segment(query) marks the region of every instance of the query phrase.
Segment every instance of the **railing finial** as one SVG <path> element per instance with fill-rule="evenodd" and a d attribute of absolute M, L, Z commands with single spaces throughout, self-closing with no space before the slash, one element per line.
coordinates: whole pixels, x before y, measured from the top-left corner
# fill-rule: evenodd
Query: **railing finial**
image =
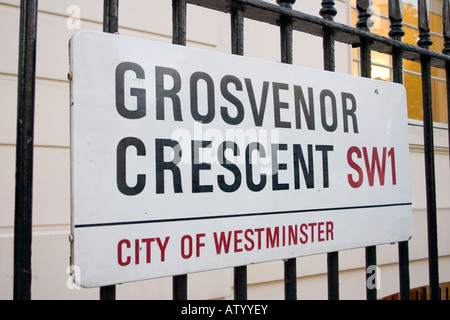
<path fill-rule="evenodd" d="M 450 0 L 444 0 L 443 3 L 443 26 L 444 46 L 443 53 L 449 55 L 450 55 Z"/>
<path fill-rule="evenodd" d="M 369 29 L 373 26 L 373 22 L 370 18 L 372 14 L 371 11 L 372 1 L 370 0 L 357 0 L 357 9 L 359 13 L 358 16 L 358 21 L 356 25 L 357 27 L 358 28 L 365 31 L 369 31 Z"/>
<path fill-rule="evenodd" d="M 418 18 L 419 36 L 418 45 L 419 47 L 428 48 L 434 43 L 431 39 L 429 19 L 428 0 L 418 0 Z"/>
<path fill-rule="evenodd" d="M 333 0 L 323 0 L 321 4 L 323 6 L 322 7 L 319 13 L 324 19 L 328 20 L 333 21 L 337 13 L 337 11 L 335 7 L 335 1 Z"/>
<path fill-rule="evenodd" d="M 403 22 L 402 1 L 400 0 L 389 0 L 389 18 L 391 23 L 390 27 L 389 36 L 394 39 L 400 41 L 401 39 L 405 34 L 404 30 L 403 29 Z"/>

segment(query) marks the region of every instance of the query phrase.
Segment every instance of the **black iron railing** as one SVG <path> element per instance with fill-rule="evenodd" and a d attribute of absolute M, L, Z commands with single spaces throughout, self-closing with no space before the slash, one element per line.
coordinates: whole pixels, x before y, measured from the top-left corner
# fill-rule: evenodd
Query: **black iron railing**
<path fill-rule="evenodd" d="M 293 59 L 292 34 L 295 30 L 323 38 L 324 70 L 335 71 L 335 41 L 360 48 L 361 76 L 371 78 L 371 50 L 391 55 L 393 64 L 393 82 L 403 83 L 403 59 L 420 62 L 422 74 L 425 170 L 426 176 L 429 264 L 430 299 L 439 299 L 439 291 L 434 153 L 431 87 L 431 66 L 446 70 L 447 79 L 450 78 L 450 13 L 449 0 L 444 0 L 443 13 L 444 51 L 440 53 L 429 50 L 431 43 L 427 0 L 419 0 L 419 26 L 420 38 L 417 46 L 403 43 L 401 39 L 404 34 L 402 27 L 402 0 L 389 0 L 389 18 L 391 22 L 389 38 L 371 33 L 369 27 L 371 0 L 357 0 L 358 18 L 357 29 L 334 21 L 337 12 L 334 0 L 321 1 L 322 8 L 318 17 L 292 10 L 292 5 L 296 0 L 277 0 L 278 5 L 256 0 L 173 0 L 173 44 L 186 45 L 186 5 L 191 4 L 230 14 L 232 39 L 231 44 L 233 54 L 244 55 L 244 19 L 250 19 L 279 26 L 280 36 L 281 62 L 291 64 Z M 14 299 L 31 299 L 31 262 L 32 190 L 34 95 L 36 49 L 37 0 L 22 0 L 21 5 L 18 96 L 15 230 L 14 253 Z M 409 246 L 407 241 L 398 243 L 401 299 L 410 299 Z M 339 252 L 327 253 L 328 281 L 328 299 L 339 299 L 339 269 L 338 264 Z M 114 33 L 118 31 L 119 0 L 104 0 L 104 32 Z M 285 278 L 285 299 L 297 299 L 296 259 L 289 259 L 284 262 Z M 234 267 L 234 287 L 235 299 L 242 300 L 247 299 L 247 266 Z M 187 275 L 173 277 L 173 299 L 187 299 Z M 366 267 L 376 265 L 376 246 L 366 247 Z M 100 299 L 115 299 L 115 285 L 100 288 Z M 377 290 L 367 287 L 367 299 L 377 299 Z M 447 92 L 450 92 L 450 81 L 447 80 Z M 446 96 L 450 106 L 450 95 Z"/>

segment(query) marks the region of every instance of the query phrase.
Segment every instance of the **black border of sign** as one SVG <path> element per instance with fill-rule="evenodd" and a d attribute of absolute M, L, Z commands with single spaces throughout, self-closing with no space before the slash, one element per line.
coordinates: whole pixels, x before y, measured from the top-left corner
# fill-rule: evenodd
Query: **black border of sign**
<path fill-rule="evenodd" d="M 164 219 L 152 220 L 132 221 L 116 222 L 102 223 L 80 224 L 73 226 L 76 228 L 109 227 L 112 226 L 129 225 L 140 224 L 163 223 L 186 221 L 203 220 L 216 219 L 235 218 L 255 216 L 275 215 L 282 214 L 307 213 L 308 212 L 336 211 L 348 210 L 367 209 L 389 207 L 407 206 L 411 206 L 413 204 L 410 202 L 408 203 L 400 203 L 382 204 L 376 205 L 354 206 L 342 207 L 324 208 L 310 209 L 296 210 L 286 211 L 268 212 L 256 213 L 234 214 L 214 216 L 200 217 L 188 217 L 184 218 Z"/>

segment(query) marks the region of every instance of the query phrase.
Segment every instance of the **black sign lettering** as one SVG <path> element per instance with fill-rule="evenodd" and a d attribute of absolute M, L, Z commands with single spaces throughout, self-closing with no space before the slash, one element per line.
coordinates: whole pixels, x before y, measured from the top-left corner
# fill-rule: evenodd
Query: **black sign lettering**
<path fill-rule="evenodd" d="M 196 72 L 191 75 L 190 81 L 190 96 L 191 110 L 191 114 L 194 120 L 206 124 L 212 122 L 215 116 L 215 107 L 214 88 L 214 84 L 213 80 L 209 74 L 202 72 Z M 207 114 L 200 114 L 198 105 L 199 99 L 198 95 L 199 91 L 198 88 L 198 84 L 199 80 L 203 80 L 206 84 L 207 88 L 206 92 L 207 94 Z"/>
<path fill-rule="evenodd" d="M 200 162 L 199 157 L 199 148 L 210 148 L 212 141 L 191 141 L 191 145 L 192 151 L 191 155 L 192 165 L 192 192 L 194 193 L 213 192 L 213 185 L 200 185 L 200 170 L 211 170 L 211 164 L 207 163 Z"/>
<path fill-rule="evenodd" d="M 331 145 L 317 145 L 316 147 L 316 151 L 318 151 L 322 152 L 322 158 L 323 178 L 323 187 L 325 188 L 329 188 L 329 175 L 328 156 L 328 152 L 333 151 L 334 147 Z"/>
<path fill-rule="evenodd" d="M 315 130 L 314 107 L 313 87 L 308 88 L 308 96 L 309 108 L 305 99 L 302 88 L 301 86 L 294 86 L 295 106 L 295 110 L 296 128 L 301 130 L 301 116 L 300 105 L 303 112 L 308 130 Z"/>
<path fill-rule="evenodd" d="M 306 164 L 302 149 L 302 146 L 298 144 L 294 144 L 293 148 L 294 168 L 294 179 L 295 189 L 300 189 L 300 180 L 299 165 L 299 161 L 301 166 L 303 175 L 306 183 L 307 188 L 314 188 L 314 173 L 313 150 L 313 146 L 310 144 L 308 144 L 308 167 Z"/>
<path fill-rule="evenodd" d="M 136 63 L 130 62 L 123 62 L 118 65 L 116 69 L 116 107 L 119 114 L 123 117 L 129 119 L 138 119 L 144 117 L 146 114 L 146 93 L 145 89 L 141 88 L 130 88 L 130 95 L 136 97 L 137 108 L 133 110 L 128 109 L 125 105 L 125 74 L 127 71 L 131 71 L 135 73 L 137 79 L 145 79 L 145 73 L 142 67 Z"/>
<path fill-rule="evenodd" d="M 242 91 L 243 87 L 241 81 L 236 77 L 231 75 L 227 75 L 222 78 L 220 86 L 222 95 L 226 100 L 230 102 L 236 107 L 237 113 L 235 117 L 230 116 L 227 108 L 223 106 L 221 108 L 221 116 L 225 122 L 231 125 L 238 125 L 243 121 L 244 117 L 244 108 L 242 102 L 236 97 L 229 92 L 228 88 L 228 84 L 231 83 L 235 85 L 237 91 Z"/>
<path fill-rule="evenodd" d="M 173 185 L 175 193 L 182 193 L 182 181 L 180 169 L 178 166 L 181 160 L 182 156 L 182 151 L 180 146 L 178 142 L 174 140 L 168 139 L 155 139 L 155 158 L 156 166 L 155 164 L 156 176 L 156 193 L 161 194 L 165 192 L 165 188 L 164 171 L 167 170 L 171 171 L 173 176 Z M 174 152 L 174 158 L 170 161 L 165 161 L 164 156 L 164 149 L 167 147 L 172 148 Z"/>
<path fill-rule="evenodd" d="M 281 120 L 281 110 L 279 109 L 287 109 L 289 108 L 289 104 L 285 102 L 280 101 L 280 90 L 288 90 L 289 88 L 288 84 L 274 82 L 273 85 L 273 91 L 274 109 L 275 127 L 284 128 L 291 128 L 291 126 L 290 122 L 284 121 Z"/>
<path fill-rule="evenodd" d="M 170 98 L 172 102 L 174 119 L 176 121 L 182 121 L 181 103 L 178 94 L 181 89 L 181 79 L 179 73 L 175 69 L 156 66 L 155 69 L 156 93 L 156 120 L 165 120 L 165 98 Z M 170 89 L 164 89 L 164 76 L 170 76 L 173 80 L 173 87 Z"/>
<path fill-rule="evenodd" d="M 288 149 L 287 144 L 272 144 L 271 154 L 272 156 L 272 186 L 273 190 L 288 190 L 289 188 L 289 184 L 287 183 L 279 183 L 279 171 L 282 170 L 286 170 L 287 168 L 287 164 L 285 163 L 278 163 L 278 152 L 279 150 L 284 151 Z"/>
<path fill-rule="evenodd" d="M 253 116 L 255 125 L 261 127 L 263 123 L 267 99 L 268 92 L 269 82 L 265 81 L 263 83 L 262 93 L 261 96 L 259 108 L 257 106 L 256 100 L 253 88 L 251 79 L 246 78 L 245 81 Z"/>
<path fill-rule="evenodd" d="M 320 96 L 321 121 L 324 129 L 329 132 L 334 132 L 337 127 L 337 114 L 336 99 L 334 93 L 330 90 L 326 89 L 321 91 Z M 330 113 L 327 109 L 331 108 L 331 120 L 332 120 L 331 124 L 327 124 L 327 117 Z M 329 100 L 330 102 L 328 105 L 325 100 Z"/>
<path fill-rule="evenodd" d="M 146 151 L 144 143 L 140 139 L 133 137 L 126 137 L 118 143 L 116 156 L 117 158 L 117 163 L 116 176 L 117 186 L 120 192 L 124 194 L 129 196 L 133 196 L 138 194 L 142 192 L 145 186 L 146 182 L 146 176 L 143 174 L 137 174 L 137 184 L 133 187 L 128 186 L 126 179 L 126 158 L 127 148 L 131 146 L 135 147 L 137 152 L 138 156 L 146 156 Z"/>
<path fill-rule="evenodd" d="M 352 121 L 353 128 L 353 132 L 358 134 L 358 130 L 357 119 L 355 112 L 356 112 L 356 101 L 355 97 L 351 94 L 350 93 L 342 92 L 342 102 L 343 116 L 344 128 L 344 132 L 349 132 L 348 129 L 348 117 L 350 117 Z M 349 110 L 347 107 L 347 100 L 350 100 L 352 106 Z"/>
<path fill-rule="evenodd" d="M 260 157 L 264 158 L 266 155 L 264 147 L 258 142 L 253 142 L 247 145 L 245 157 L 246 167 L 246 180 L 248 188 L 252 191 L 256 192 L 260 191 L 265 188 L 267 178 L 265 174 L 260 174 L 260 181 L 257 185 L 253 179 L 253 168 L 251 159 L 252 153 L 255 150 L 259 151 Z"/>
<path fill-rule="evenodd" d="M 234 157 L 240 154 L 238 145 L 231 141 L 225 141 L 218 147 L 218 158 L 221 165 L 228 170 L 234 175 L 234 181 L 232 184 L 228 184 L 225 180 L 226 180 L 224 175 L 219 175 L 217 178 L 219 187 L 222 191 L 227 192 L 234 192 L 240 187 L 242 178 L 241 173 L 238 167 L 233 163 L 228 160 L 225 156 L 225 149 L 232 149 Z"/>

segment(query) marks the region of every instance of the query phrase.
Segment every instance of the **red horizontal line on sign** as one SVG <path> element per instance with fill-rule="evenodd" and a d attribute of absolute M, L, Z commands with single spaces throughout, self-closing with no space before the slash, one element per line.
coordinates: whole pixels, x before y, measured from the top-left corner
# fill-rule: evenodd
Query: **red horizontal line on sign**
<path fill-rule="evenodd" d="M 332 211 L 351 210 L 364 209 L 381 208 L 390 207 L 409 206 L 413 203 L 392 203 L 390 204 L 369 205 L 359 206 L 338 207 L 328 208 L 307 209 L 299 210 L 284 211 L 272 212 L 250 213 L 240 214 L 234 214 L 214 216 L 200 217 L 177 218 L 171 219 L 146 220 L 134 221 L 112 222 L 101 223 L 78 224 L 73 227 L 78 228 L 107 227 L 115 226 L 128 225 L 142 224 L 161 223 L 165 223 L 185 221 L 204 220 L 217 219 L 236 218 L 256 216 L 274 215 L 283 214 L 287 214 L 304 213 L 311 212 Z"/>

